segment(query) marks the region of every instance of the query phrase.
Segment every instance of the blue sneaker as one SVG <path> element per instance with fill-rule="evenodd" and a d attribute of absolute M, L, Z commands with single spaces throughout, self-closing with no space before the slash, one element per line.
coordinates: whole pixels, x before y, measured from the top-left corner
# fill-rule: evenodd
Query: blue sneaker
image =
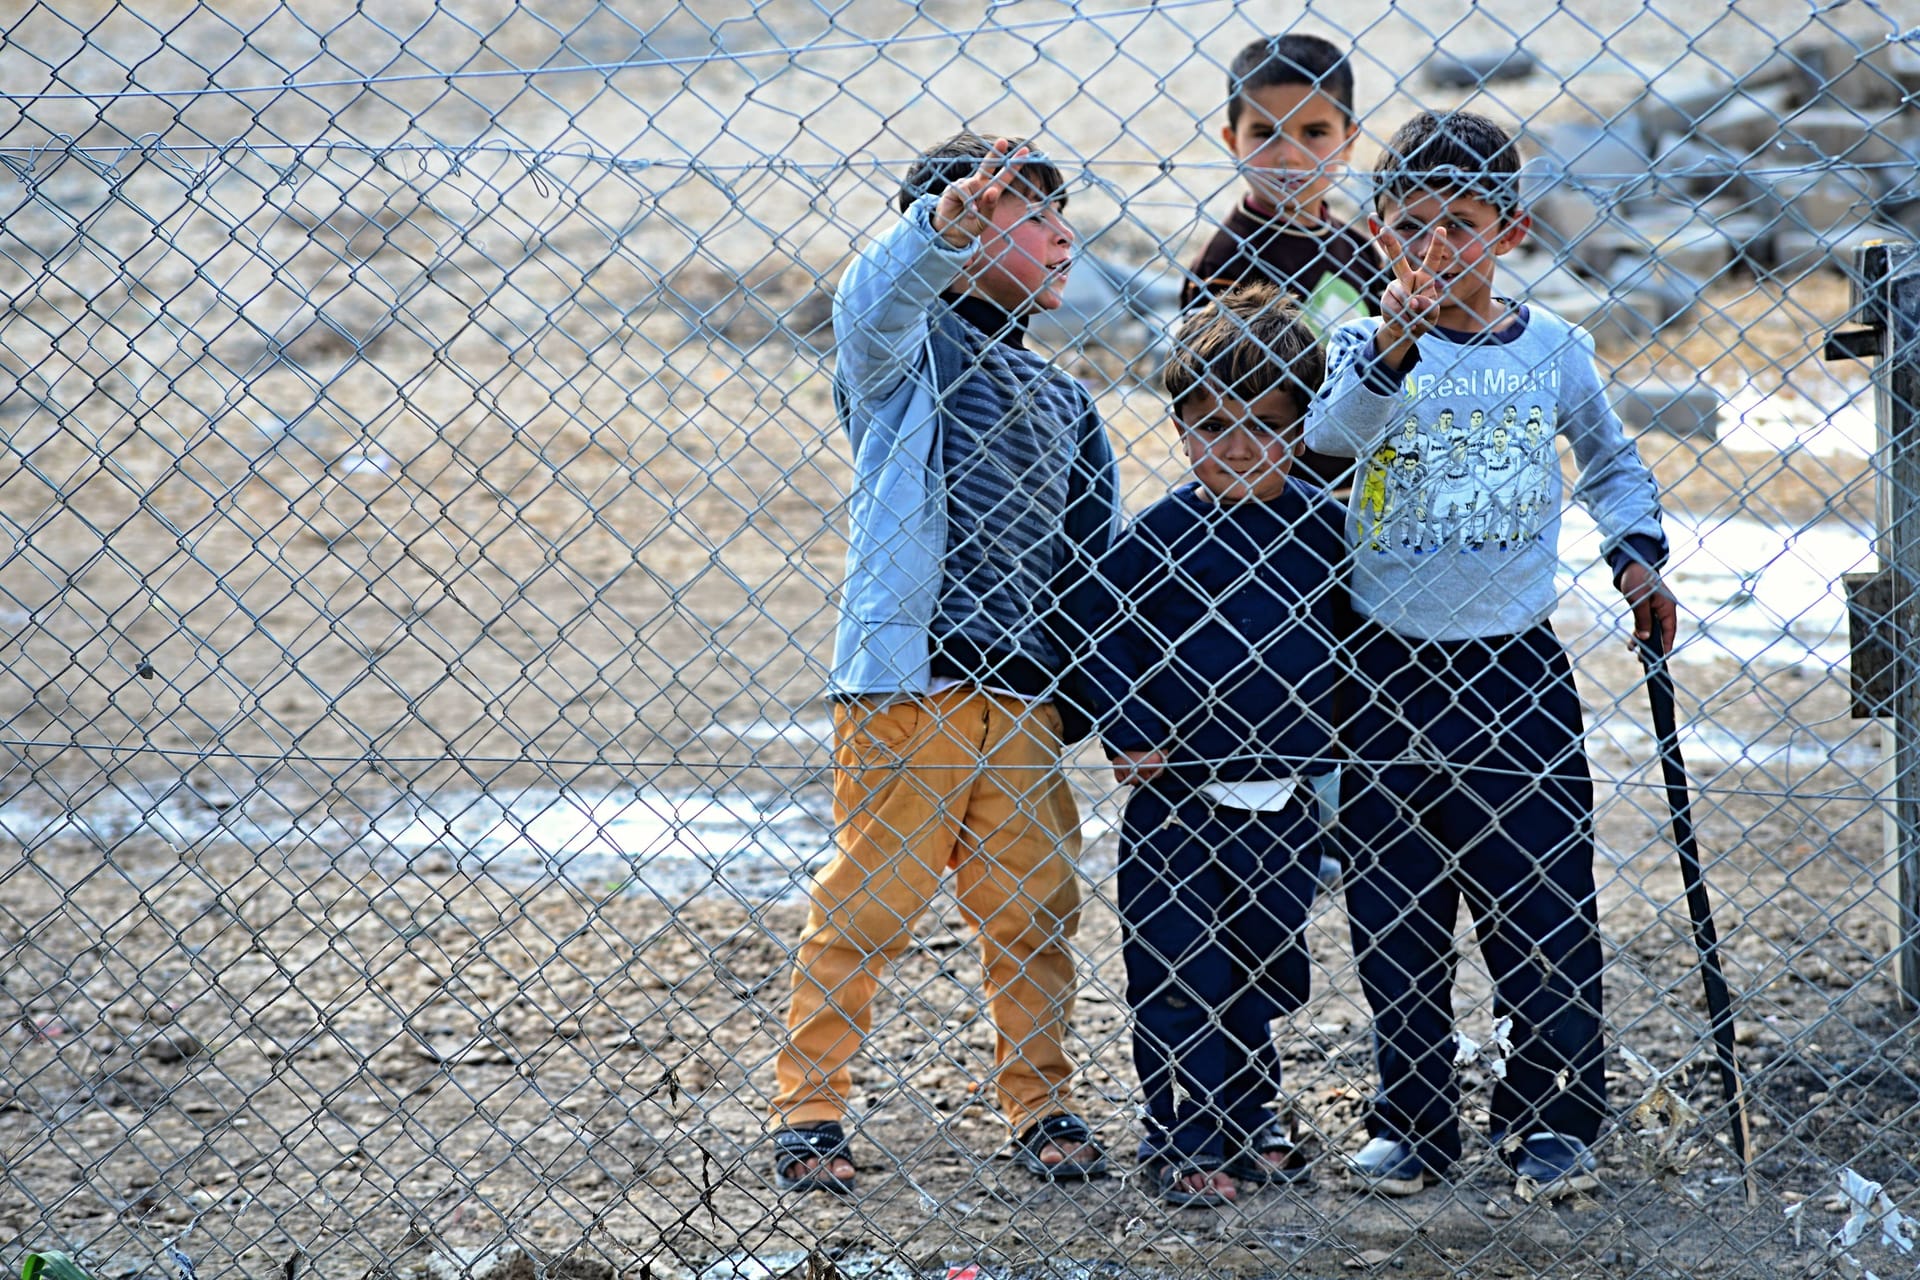
<path fill-rule="evenodd" d="M 1427 1171 L 1411 1143 L 1385 1136 L 1372 1138 L 1359 1152 L 1347 1157 L 1348 1167 L 1356 1179 L 1367 1189 L 1378 1193 L 1396 1197 L 1416 1194 L 1424 1188 Z"/>
<path fill-rule="evenodd" d="M 1597 1162 L 1587 1145 L 1569 1136 L 1549 1131 L 1543 1131 L 1525 1137 L 1512 1158 L 1516 1195 L 1525 1200 L 1539 1199 L 1549 1201 L 1598 1188 Z"/>

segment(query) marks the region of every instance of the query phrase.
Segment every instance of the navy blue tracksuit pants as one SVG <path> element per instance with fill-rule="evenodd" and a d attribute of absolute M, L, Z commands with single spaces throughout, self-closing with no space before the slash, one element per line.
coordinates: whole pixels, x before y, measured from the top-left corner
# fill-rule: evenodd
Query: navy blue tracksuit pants
<path fill-rule="evenodd" d="M 1582 739 L 1581 712 L 1565 650 L 1545 625 L 1518 636 L 1455 642 L 1416 642 L 1371 629 L 1356 638 L 1356 709 L 1346 728 L 1350 757 L 1342 793 L 1339 835 L 1353 859 L 1346 896 L 1359 977 L 1372 1010 L 1379 1088 L 1369 1125 L 1374 1135 L 1412 1141 L 1430 1169 L 1444 1172 L 1461 1154 L 1451 992 L 1455 973 L 1454 929 L 1459 900 L 1466 898 L 1495 988 L 1494 1014 L 1513 1017 L 1513 1053 L 1492 1094 L 1492 1128 L 1521 1136 L 1549 1130 L 1592 1144 L 1605 1114 L 1600 945 L 1594 886 L 1593 791 Z"/>
<path fill-rule="evenodd" d="M 1271 1021 L 1302 1006 L 1309 992 L 1308 958 L 1302 933 L 1313 896 L 1321 833 L 1310 780 L 1304 778 L 1284 809 L 1263 813 L 1217 806 L 1179 780 L 1163 778 L 1136 790 L 1126 805 L 1117 878 L 1136 1068 L 1145 1096 L 1149 1127 L 1140 1157 L 1209 1169 L 1238 1154 L 1280 1097 L 1280 1062 L 1272 1040 Z"/>

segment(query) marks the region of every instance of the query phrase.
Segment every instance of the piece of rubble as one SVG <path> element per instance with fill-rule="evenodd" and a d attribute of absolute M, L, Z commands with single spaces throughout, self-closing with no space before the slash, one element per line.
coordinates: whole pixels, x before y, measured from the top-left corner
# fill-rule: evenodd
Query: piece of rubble
<path fill-rule="evenodd" d="M 1444 88 L 1475 88 L 1482 85 L 1523 80 L 1539 70 L 1539 62 L 1522 48 L 1476 54 L 1454 55 L 1437 50 L 1421 63 L 1422 76 L 1429 85 Z"/>
<path fill-rule="evenodd" d="M 1808 102 L 1822 102 L 1863 111 L 1902 105 L 1905 93 L 1894 65 L 1892 51 L 1904 42 L 1879 41 L 1867 46 L 1842 38 L 1798 41 L 1782 52 L 1801 70 L 1801 92 Z"/>
<path fill-rule="evenodd" d="M 1796 105 L 1790 91 L 1778 88 L 1744 92 L 1703 118 L 1687 136 L 1712 143 L 1750 164 L 1764 162 L 1764 154 L 1777 137 L 1781 121 L 1792 113 Z"/>
<path fill-rule="evenodd" d="M 1749 179 L 1762 195 L 1756 205 L 1776 222 L 1776 232 L 1794 230 L 1820 232 L 1838 227 L 1851 226 L 1869 219 L 1877 205 L 1871 177 L 1854 168 L 1823 170 L 1754 173 Z"/>
<path fill-rule="evenodd" d="M 1610 388 L 1612 404 L 1623 425 L 1631 432 L 1660 431 L 1678 438 L 1710 441 L 1717 438 L 1719 417 L 1725 403 L 1720 393 L 1702 382 L 1682 383 L 1647 377 L 1629 384 L 1616 381 Z"/>
<path fill-rule="evenodd" d="M 1843 271 L 1851 264 L 1858 247 L 1878 241 L 1902 242 L 1914 239 L 1916 235 L 1897 225 L 1890 226 L 1876 221 L 1864 221 L 1816 231 L 1793 227 L 1779 227 L 1773 232 L 1768 269 L 1776 279 L 1789 283 L 1812 271 L 1824 268 Z"/>
<path fill-rule="evenodd" d="M 1616 303 L 1630 307 L 1646 318 L 1652 330 L 1656 332 L 1686 317 L 1704 288 L 1701 281 L 1649 254 L 1623 254 L 1615 258 L 1604 278 Z"/>
<path fill-rule="evenodd" d="M 1665 74 L 1652 82 L 1632 109 L 1650 141 L 1656 143 L 1681 135 L 1693 134 L 1702 121 L 1740 92 L 1740 86 L 1724 74 L 1709 72 L 1678 78 Z"/>
<path fill-rule="evenodd" d="M 1698 136 L 1674 136 L 1662 146 L 1653 161 L 1652 169 L 1659 194 L 1669 197 L 1686 197 L 1695 201 L 1715 198 L 1738 192 L 1744 176 L 1742 167 L 1737 158 L 1713 142 Z"/>

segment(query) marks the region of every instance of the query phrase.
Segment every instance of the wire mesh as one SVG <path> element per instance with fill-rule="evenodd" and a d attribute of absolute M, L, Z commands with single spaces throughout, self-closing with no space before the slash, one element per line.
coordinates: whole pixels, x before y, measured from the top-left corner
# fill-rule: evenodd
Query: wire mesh
<path fill-rule="evenodd" d="M 1920 31 L 1898 7 L 1867 3 L 1240 6 L 1220 0 L 773 0 L 721 3 L 33 0 L 0 17 L 0 525 L 0 747 L 0 1234 L 9 1260 L 64 1252 L 88 1275 L 943 1277 L 1331 1274 L 1895 1274 L 1913 1268 L 1920 1201 L 1920 1063 L 1899 966 L 1919 943 L 1908 595 L 1913 317 L 1884 305 L 1878 362 L 1828 362 L 1822 344 L 1878 285 L 1846 276 L 1860 244 L 1920 237 Z M 1080 852 L 1064 1039 L 1074 1099 L 1114 1166 L 1086 1183 L 1038 1180 L 1008 1155 L 1006 1017 L 974 942 L 978 880 L 947 876 L 883 969 L 846 1095 L 858 1194 L 780 1194 L 766 1130 L 811 879 L 835 854 L 833 653 L 859 469 L 834 399 L 834 293 L 858 253 L 902 223 L 892 197 L 913 157 L 957 128 L 1033 138 L 1069 178 L 1075 269 L 1028 334 L 1095 406 L 1135 516 L 1187 474 L 1160 378 L 1198 249 L 1243 198 L 1244 172 L 1224 145 L 1227 64 L 1252 39 L 1307 30 L 1351 51 L 1360 136 L 1329 197 L 1335 220 L 1365 219 L 1374 154 L 1415 110 L 1470 107 L 1519 136 L 1529 243 L 1500 260 L 1499 289 L 1590 331 L 1601 383 L 1659 485 L 1682 643 L 1670 660 L 1751 1124 L 1753 1198 L 1734 1154 L 1641 671 L 1593 517 L 1568 506 L 1553 580 L 1592 767 L 1606 1102 L 1591 1192 L 1526 1198 L 1488 1116 L 1522 1040 L 1466 915 L 1438 926 L 1460 974 L 1449 1041 L 1467 1143 L 1448 1179 L 1401 1198 L 1353 1182 L 1379 1068 L 1342 890 L 1304 891 L 1308 999 L 1271 1019 L 1288 1123 L 1309 1171 L 1203 1212 L 1167 1205 L 1144 1161 L 1133 981 L 1120 920 L 1126 799 L 1097 740 L 1063 752 Z M 1878 572 L 1894 594 L 1849 625 L 1845 575 Z M 1875 696 L 1856 667 L 1876 639 L 1891 656 Z M 1016 882 L 1013 911 L 1053 911 Z"/>

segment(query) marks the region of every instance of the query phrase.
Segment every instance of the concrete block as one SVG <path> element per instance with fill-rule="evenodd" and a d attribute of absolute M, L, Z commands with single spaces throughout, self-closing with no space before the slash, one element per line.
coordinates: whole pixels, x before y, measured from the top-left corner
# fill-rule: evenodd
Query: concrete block
<path fill-rule="evenodd" d="M 1552 254 L 1537 249 L 1507 254 L 1499 259 L 1496 268 L 1494 289 L 1497 296 L 1525 300 L 1536 295 L 1577 293 L 1591 290 L 1592 286 L 1555 259 Z"/>
<path fill-rule="evenodd" d="M 1701 220 L 1708 222 L 1725 237 L 1732 251 L 1734 264 L 1755 270 L 1765 262 L 1771 250 L 1770 238 L 1774 223 L 1773 217 L 1755 207 L 1753 202 L 1732 198 L 1704 202 L 1698 210 Z"/>
<path fill-rule="evenodd" d="M 1693 133 L 1700 123 L 1739 92 L 1739 85 L 1722 72 L 1712 71 L 1678 75 L 1667 73 L 1654 78 L 1634 105 L 1633 112 L 1651 143 L 1658 144 L 1675 136 Z"/>
<path fill-rule="evenodd" d="M 1599 125 L 1559 125 L 1548 132 L 1546 144 L 1554 156 L 1561 161 L 1569 178 L 1616 205 L 1645 193 L 1648 182 L 1651 151 L 1642 128 L 1629 117 Z"/>
<path fill-rule="evenodd" d="M 1797 105 L 1791 93 L 1781 88 L 1769 88 L 1756 91 L 1747 91 L 1715 110 L 1699 123 L 1690 136 L 1713 144 L 1737 157 L 1748 157 L 1764 150 L 1778 135 L 1781 121 L 1791 114 Z"/>
<path fill-rule="evenodd" d="M 1872 215 L 1876 194 L 1872 177 L 1862 170 L 1842 168 L 1826 170 L 1752 173 L 1748 180 L 1763 193 L 1755 206 L 1777 223 L 1776 229 L 1821 232 L 1837 227 L 1857 224 Z"/>
<path fill-rule="evenodd" d="M 1617 303 L 1628 307 L 1644 317 L 1655 333 L 1688 315 L 1704 287 L 1701 280 L 1650 254 L 1621 254 L 1610 266 L 1605 279 L 1610 293 Z"/>
<path fill-rule="evenodd" d="M 1776 228 L 1771 241 L 1769 272 L 1778 281 L 1789 284 L 1812 271 L 1823 269 L 1843 270 L 1852 262 L 1856 248 L 1877 240 L 1905 241 L 1915 238 L 1902 226 L 1863 221 L 1816 231 L 1795 227 Z"/>
<path fill-rule="evenodd" d="M 1609 389 L 1611 401 L 1624 426 L 1632 433 L 1657 430 L 1679 438 L 1710 440 L 1717 438 L 1719 418 L 1725 403 L 1719 392 L 1701 382 L 1682 383 L 1646 377 L 1629 384 L 1614 382 Z"/>
<path fill-rule="evenodd" d="M 1883 61 L 1884 69 L 1899 87 L 1905 99 L 1910 102 L 1920 100 L 1920 43 L 1904 41 L 1890 43 L 1885 50 Z"/>
<path fill-rule="evenodd" d="M 1522 80 L 1534 74 L 1540 68 L 1537 60 L 1523 49 L 1515 49 L 1457 56 L 1437 49 L 1422 62 L 1420 68 L 1424 80 L 1431 86 L 1445 88 L 1474 88 L 1484 85 Z"/>
<path fill-rule="evenodd" d="M 1910 203 L 1894 208 L 1885 224 L 1890 230 L 1897 231 L 1907 240 L 1920 241 L 1920 198 Z"/>
<path fill-rule="evenodd" d="M 1799 162 L 1808 158 L 1845 160 L 1857 165 L 1885 164 L 1900 155 L 1894 136 L 1905 131 L 1904 112 L 1861 112 L 1842 105 L 1821 105 L 1802 109 L 1782 121 L 1780 131 L 1773 145 L 1787 162 Z"/>
<path fill-rule="evenodd" d="M 1533 204 L 1533 238 L 1537 245 L 1558 261 L 1575 264 L 1595 273 L 1604 269 L 1606 249 L 1593 239 L 1612 222 L 1604 206 L 1591 195 L 1569 188 L 1558 188 Z"/>
<path fill-rule="evenodd" d="M 1650 256 L 1675 272 L 1692 280 L 1710 282 L 1726 271 L 1736 258 L 1739 251 L 1724 229 L 1709 219 L 1689 217 L 1687 221 L 1654 239 L 1651 228 L 1643 228 L 1651 241 Z"/>
<path fill-rule="evenodd" d="M 1803 68 L 1808 82 L 1808 99 L 1863 111 L 1899 106 L 1905 94 L 1894 67 L 1893 50 L 1903 45 L 1882 40 L 1870 43 L 1835 37 L 1794 43 L 1783 52 Z"/>
<path fill-rule="evenodd" d="M 1743 169 L 1738 159 L 1714 143 L 1695 136 L 1678 135 L 1669 139 L 1654 158 L 1652 169 L 1658 194 L 1670 199 L 1680 197 L 1701 201 L 1737 191 L 1743 179 Z"/>
<path fill-rule="evenodd" d="M 1607 285 L 1581 276 L 1541 254 L 1514 254 L 1502 259 L 1496 278 L 1496 292 L 1503 296 L 1522 299 L 1552 311 L 1593 335 L 1596 341 L 1612 345 L 1639 345 L 1649 338 L 1662 307 L 1645 299 L 1617 296 Z"/>

